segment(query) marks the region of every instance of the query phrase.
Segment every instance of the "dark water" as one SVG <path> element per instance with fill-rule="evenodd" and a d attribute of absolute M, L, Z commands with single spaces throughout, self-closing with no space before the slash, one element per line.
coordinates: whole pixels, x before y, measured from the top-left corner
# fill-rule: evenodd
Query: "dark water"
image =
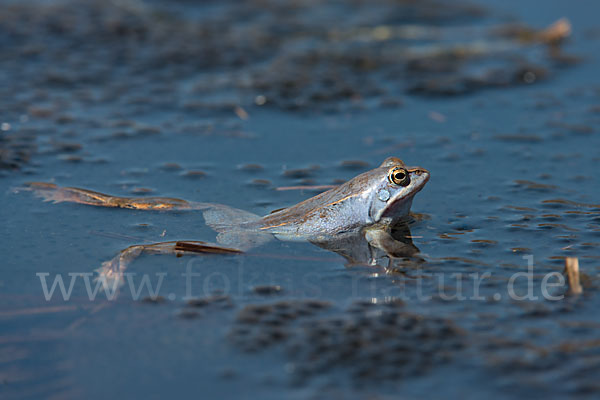
<path fill-rule="evenodd" d="M 204 2 L 2 2 L 0 16 L 0 74 L 2 269 L 0 277 L 0 393 L 2 398 L 208 397 L 277 398 L 507 397 L 512 396 L 596 397 L 600 367 L 598 272 L 600 237 L 600 206 L 598 186 L 600 93 L 596 2 L 483 2 L 473 5 L 381 1 L 373 2 Z M 414 201 L 413 212 L 424 214 L 409 225 L 424 262 L 398 262 L 393 268 L 348 266 L 340 256 L 306 243 L 272 242 L 243 256 L 142 256 L 129 268 L 136 288 L 146 273 L 163 301 L 149 302 L 147 287 L 136 301 L 128 289 L 112 302 L 101 292 L 90 302 L 82 276 L 74 279 L 72 296 L 64 302 L 59 290 L 46 302 L 39 274 L 63 277 L 68 288 L 73 273 L 90 273 L 129 245 L 179 239 L 214 240 L 200 214 L 147 212 L 47 203 L 13 189 L 28 181 L 48 181 L 126 196 L 147 194 L 226 204 L 260 214 L 296 203 L 317 192 L 310 190 L 275 190 L 285 186 L 335 184 L 375 166 L 390 154 L 431 170 L 432 179 Z M 563 17 L 570 19 L 574 31 L 559 53 L 551 55 L 547 45 L 516 40 L 499 34 L 497 27 L 517 22 L 538 30 Z M 565 256 L 579 257 L 585 294 L 549 301 L 541 291 L 547 274 L 562 271 Z M 530 256 L 534 263 L 529 298 L 517 299 L 507 291 L 514 273 L 527 272 Z M 528 295 L 528 276 L 513 280 L 517 298 Z M 567 288 L 553 285 L 547 294 L 562 297 Z M 473 277 L 484 277 L 477 294 Z M 185 270 L 198 274 L 186 281 Z M 187 297 L 204 299 L 188 305 Z"/>

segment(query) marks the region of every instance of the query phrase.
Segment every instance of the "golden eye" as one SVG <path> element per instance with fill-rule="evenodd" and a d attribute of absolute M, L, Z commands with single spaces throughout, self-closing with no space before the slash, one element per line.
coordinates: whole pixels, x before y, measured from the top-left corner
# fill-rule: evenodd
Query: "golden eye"
<path fill-rule="evenodd" d="M 397 167 L 399 168 L 395 168 L 390 172 L 389 177 L 390 182 L 397 185 L 403 186 L 407 186 L 410 182 L 410 178 L 408 172 L 403 168 Z"/>

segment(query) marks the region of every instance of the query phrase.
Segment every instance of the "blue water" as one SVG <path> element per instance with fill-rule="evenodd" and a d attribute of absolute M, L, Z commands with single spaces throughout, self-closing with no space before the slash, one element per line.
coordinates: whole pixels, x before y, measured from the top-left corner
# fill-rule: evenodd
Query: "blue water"
<path fill-rule="evenodd" d="M 253 104 L 261 90 L 239 84 L 284 51 L 247 33 L 218 42 L 213 56 L 200 59 L 191 41 L 189 60 L 171 54 L 163 66 L 155 56 L 179 48 L 164 37 L 184 38 L 152 31 L 138 35 L 157 35 L 156 42 L 137 39 L 134 33 L 81 36 L 51 26 L 70 26 L 51 8 L 16 7 L 3 1 L 4 16 L 32 15 L 44 22 L 32 33 L 24 33 L 5 16 L 0 22 L 10 51 L 0 59 L 4 70 L 0 120 L 10 124 L 0 144 L 14 153 L 8 134 L 27 141 L 28 161 L 3 170 L 0 181 L 2 231 L 0 289 L 0 389 L 1 398 L 95 398 L 234 397 L 238 398 L 405 397 L 502 398 L 512 396 L 593 397 L 598 389 L 598 267 L 600 240 L 600 207 L 597 170 L 599 105 L 597 5 L 593 2 L 482 2 L 488 14 L 435 22 L 443 26 L 464 24 L 478 29 L 514 19 L 541 28 L 564 16 L 570 20 L 574 30 L 564 50 L 583 59 L 575 67 L 554 67 L 539 46 L 518 50 L 548 68 L 549 78 L 536 84 L 479 90 L 463 96 L 438 97 L 407 94 L 403 78 L 389 80 L 394 65 L 372 73 L 339 72 L 353 84 L 362 84 L 361 98 L 308 102 L 291 109 L 283 94 L 262 106 Z M 29 181 L 47 181 L 133 197 L 139 188 L 151 189 L 151 195 L 221 203 L 260 214 L 294 204 L 317 193 L 313 190 L 275 190 L 287 186 L 336 184 L 377 165 L 390 154 L 431 171 L 432 179 L 414 201 L 412 211 L 423 215 L 410 224 L 414 244 L 420 249 L 423 262 L 400 261 L 392 268 L 347 265 L 343 257 L 310 244 L 273 241 L 242 256 L 200 256 L 142 255 L 128 269 L 136 289 L 146 273 L 164 301 L 150 302 L 147 288 L 134 297 L 126 284 L 116 300 L 108 302 L 103 292 L 90 302 L 83 277 L 68 274 L 90 273 L 129 245 L 181 239 L 214 241 L 214 235 L 197 212 L 149 212 L 49 203 L 14 189 Z M 147 2 L 149 9 L 182 12 L 185 20 L 222 18 L 226 14 L 239 24 L 280 29 L 283 38 L 290 27 L 247 5 L 234 14 L 231 4 L 202 6 L 185 3 Z M 551 301 L 542 297 L 542 281 L 549 273 L 562 272 L 565 256 L 579 257 L 585 294 Z M 342 27 L 403 23 L 397 15 L 356 9 L 350 3 Z M 519 300 L 509 297 L 508 286 L 515 273 L 528 271 L 528 259 L 533 256 L 532 297 Z M 303 10 L 307 32 L 326 31 L 337 8 Z M 43 278 L 49 286 L 57 275 L 75 283 L 69 301 L 63 300 L 58 287 L 49 301 L 44 298 Z M 379 107 L 380 96 L 364 94 L 377 86 L 389 87 L 389 95 L 403 102 L 399 107 Z M 144 27 L 144 21 L 106 6 L 105 22 L 114 13 L 123 26 Z M 229 296 L 200 308 L 187 305 L 188 297 L 210 298 L 216 294 Z M 92 1 L 70 9 L 74 15 L 105 6 Z M 306 88 L 318 79 L 310 75 L 291 99 L 307 98 Z M 295 41 L 297 46 L 320 46 L 322 35 Z M 281 286 L 281 292 L 267 296 L 254 291 L 254 287 Z M 514 281 L 518 297 L 527 295 L 526 277 Z M 471 276 L 486 274 L 477 299 Z M 247 324 L 242 317 L 262 304 L 261 315 Z M 287 178 L 285 170 L 306 169 L 306 178 Z M 236 103 L 249 114 L 246 120 L 234 114 Z M 554 286 L 549 295 L 563 296 L 567 287 Z M 351 159 L 366 164 L 356 169 L 342 166 Z M 249 48 L 226 47 L 247 39 Z M 62 143 L 82 145 L 70 153 Z M 398 326 L 414 317 L 416 322 L 403 329 Z M 324 302 L 309 313 L 311 301 Z M 186 281 L 185 270 L 198 274 Z M 169 18 L 144 12 L 146 18 Z"/>

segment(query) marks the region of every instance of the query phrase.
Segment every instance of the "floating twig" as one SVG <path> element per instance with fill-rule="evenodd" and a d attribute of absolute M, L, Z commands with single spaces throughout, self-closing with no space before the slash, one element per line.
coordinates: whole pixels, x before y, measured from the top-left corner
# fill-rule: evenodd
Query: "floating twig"
<path fill-rule="evenodd" d="M 243 120 L 247 120 L 249 119 L 249 115 L 245 109 L 240 106 L 236 106 L 234 109 L 235 114 L 241 119 Z"/>
<path fill-rule="evenodd" d="M 299 185 L 301 186 L 289 186 L 277 187 L 276 189 L 277 191 L 296 190 L 326 190 L 334 188 L 338 186 L 339 185 L 321 185 L 305 186 Z"/>
<path fill-rule="evenodd" d="M 578 258 L 574 257 L 565 257 L 565 274 L 566 274 L 569 286 L 569 293 L 573 295 L 577 295 L 582 293 L 583 289 L 580 282 L 580 278 Z"/>

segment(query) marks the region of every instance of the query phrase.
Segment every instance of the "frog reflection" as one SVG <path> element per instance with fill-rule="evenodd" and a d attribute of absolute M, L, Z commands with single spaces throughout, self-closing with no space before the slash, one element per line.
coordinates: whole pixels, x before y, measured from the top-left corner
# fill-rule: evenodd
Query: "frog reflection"
<path fill-rule="evenodd" d="M 389 269 L 396 260 L 409 260 L 413 262 L 422 260 L 418 257 L 419 249 L 413 243 L 407 218 L 403 218 L 386 223 L 378 223 L 363 229 L 351 231 L 320 242 L 310 241 L 315 245 L 338 254 L 345 258 L 348 266 L 359 265 L 379 266 Z"/>

